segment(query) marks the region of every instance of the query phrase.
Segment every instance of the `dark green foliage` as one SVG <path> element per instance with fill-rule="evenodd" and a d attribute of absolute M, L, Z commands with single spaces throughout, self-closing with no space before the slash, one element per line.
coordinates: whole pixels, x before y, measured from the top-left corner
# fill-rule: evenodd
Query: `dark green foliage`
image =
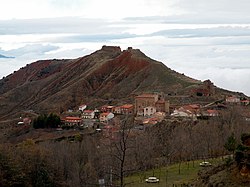
<path fill-rule="evenodd" d="M 47 115 L 42 115 L 38 116 L 35 120 L 34 118 L 33 124 L 33 127 L 36 128 L 45 128 L 47 117 Z"/>
<path fill-rule="evenodd" d="M 235 150 L 237 145 L 237 142 L 235 137 L 233 133 L 232 135 L 228 137 L 227 141 L 224 146 L 226 150 L 230 151 L 228 152 L 233 152 L 233 154 Z"/>
<path fill-rule="evenodd" d="M 61 121 L 59 116 L 55 114 L 51 113 L 47 118 L 46 122 L 46 126 L 50 128 L 56 128 L 60 125 Z"/>
<path fill-rule="evenodd" d="M 235 161 L 236 161 L 238 165 L 242 163 L 242 162 L 247 163 L 249 163 L 250 159 L 249 156 L 250 158 L 249 150 L 250 152 L 250 147 L 246 144 L 247 142 L 250 138 L 250 134 L 243 133 L 241 136 L 241 144 L 238 145 L 236 149 L 235 157 Z"/>
<path fill-rule="evenodd" d="M 244 152 L 250 150 L 250 148 L 247 146 L 240 144 L 239 146 L 238 144 L 236 151 L 240 152 Z"/>
<path fill-rule="evenodd" d="M 235 160 L 238 165 L 239 165 L 241 161 L 244 157 L 244 153 L 242 151 L 238 151 L 238 149 L 235 154 Z"/>
<path fill-rule="evenodd" d="M 225 162 L 226 166 L 230 166 L 233 162 L 234 161 L 231 157 L 227 157 L 229 158 L 226 158 Z"/>
<path fill-rule="evenodd" d="M 48 169 L 44 163 L 37 163 L 35 168 L 33 172 L 31 173 L 32 185 L 32 186 L 41 187 L 50 187 L 54 186 L 51 180 L 49 175 L 51 174 L 49 173 Z"/>
<path fill-rule="evenodd" d="M 250 134 L 246 133 L 243 133 L 241 136 L 242 145 L 243 144 L 245 144 L 245 141 L 249 139 L 250 139 Z"/>
<path fill-rule="evenodd" d="M 61 123 L 60 118 L 58 115 L 52 113 L 50 114 L 48 115 L 50 116 L 45 115 L 41 115 L 36 118 L 33 122 L 33 127 L 37 129 L 38 128 L 57 128 L 60 124 Z"/>
<path fill-rule="evenodd" d="M 250 153 L 249 155 L 250 148 L 245 146 L 239 146 L 239 149 L 238 147 L 235 153 L 235 160 L 238 165 L 243 164 L 241 163 L 248 164 L 249 166 L 250 160 Z"/>

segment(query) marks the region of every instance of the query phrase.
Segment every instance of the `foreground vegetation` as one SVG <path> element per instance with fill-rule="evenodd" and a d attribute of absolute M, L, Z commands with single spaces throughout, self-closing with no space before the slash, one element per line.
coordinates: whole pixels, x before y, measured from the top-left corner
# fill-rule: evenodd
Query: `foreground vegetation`
<path fill-rule="evenodd" d="M 175 184 L 186 183 L 195 178 L 199 168 L 197 160 L 207 158 L 213 158 L 234 152 L 235 146 L 240 143 L 241 134 L 245 132 L 250 132 L 250 127 L 248 122 L 239 117 L 240 115 L 233 110 L 217 118 L 197 121 L 178 119 L 170 120 L 166 119 L 160 123 L 142 130 L 135 129 L 131 119 L 118 122 L 114 126 L 119 127 L 119 131 L 110 131 L 98 133 L 78 134 L 73 135 L 68 142 L 67 138 L 60 140 L 57 138 L 56 140 L 50 139 L 46 141 L 35 141 L 31 139 L 16 143 L 11 143 L 5 139 L 0 145 L 0 186 L 62 186 L 69 187 L 73 186 L 77 187 L 84 186 L 99 186 L 100 179 L 105 180 L 105 186 L 110 186 L 115 183 L 119 187 L 130 186 L 141 186 L 148 185 L 143 181 L 148 177 L 154 175 L 160 178 L 160 185 L 169 184 Z M 64 136 L 64 130 L 56 133 Z M 31 129 L 31 131 L 39 132 L 39 130 Z M 3 139 L 7 137 L 4 134 Z M 166 167 L 168 165 L 168 173 Z M 9 133 L 7 130 L 5 134 Z"/>

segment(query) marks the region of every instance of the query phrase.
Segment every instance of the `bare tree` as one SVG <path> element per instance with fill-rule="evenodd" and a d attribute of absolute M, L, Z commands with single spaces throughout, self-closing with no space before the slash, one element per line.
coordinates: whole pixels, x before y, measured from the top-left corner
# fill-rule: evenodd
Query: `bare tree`
<path fill-rule="evenodd" d="M 132 135 L 131 130 L 132 132 L 133 123 L 132 118 L 127 118 L 125 119 L 119 123 L 119 129 L 112 138 L 109 138 L 110 148 L 110 159 L 112 160 L 110 172 L 111 172 L 111 176 L 117 177 L 119 180 L 119 187 L 123 187 L 127 184 L 124 183 L 124 178 L 126 173 L 132 170 L 127 163 L 129 161 L 128 159 L 128 155 L 130 154 L 129 150 L 133 147 L 134 147 L 132 141 Z"/>

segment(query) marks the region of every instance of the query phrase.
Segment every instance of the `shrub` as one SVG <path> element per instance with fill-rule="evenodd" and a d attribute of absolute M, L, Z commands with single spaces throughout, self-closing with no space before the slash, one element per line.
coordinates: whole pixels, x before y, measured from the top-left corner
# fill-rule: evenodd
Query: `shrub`
<path fill-rule="evenodd" d="M 41 115 L 36 118 L 33 122 L 33 126 L 35 129 L 40 128 L 56 128 L 61 124 L 60 117 L 58 115 L 51 113 L 49 116 L 45 115 Z"/>

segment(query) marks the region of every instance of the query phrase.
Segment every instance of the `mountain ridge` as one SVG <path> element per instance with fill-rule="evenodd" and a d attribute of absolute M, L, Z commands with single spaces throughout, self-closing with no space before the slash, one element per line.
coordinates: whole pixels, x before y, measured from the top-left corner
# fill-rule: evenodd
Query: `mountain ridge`
<path fill-rule="evenodd" d="M 103 104 L 113 102 L 133 102 L 133 97 L 137 94 L 144 92 L 164 92 L 165 94 L 174 93 L 184 93 L 190 86 L 203 84 L 202 82 L 178 73 L 170 69 L 162 63 L 148 57 L 138 49 L 132 49 L 130 46 L 127 50 L 123 50 L 118 46 L 103 46 L 102 48 L 88 55 L 74 59 L 65 59 L 41 60 L 29 64 L 1 80 L 0 81 L 0 118 L 5 118 L 17 113 L 22 110 L 34 110 L 40 112 L 54 112 L 59 113 L 64 110 L 77 107 L 80 103 L 86 103 L 93 107 Z"/>

